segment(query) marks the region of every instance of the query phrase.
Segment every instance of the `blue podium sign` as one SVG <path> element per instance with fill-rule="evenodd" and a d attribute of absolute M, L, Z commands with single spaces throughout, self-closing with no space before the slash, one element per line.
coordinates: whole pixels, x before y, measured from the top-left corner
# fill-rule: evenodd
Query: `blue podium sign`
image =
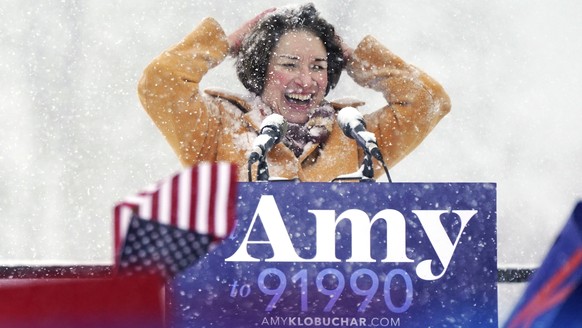
<path fill-rule="evenodd" d="M 393 184 L 383 183 L 316 183 L 271 182 L 267 183 L 240 183 L 238 187 L 237 224 L 232 234 L 204 258 L 169 281 L 166 286 L 167 322 L 172 327 L 420 327 L 497 327 L 496 198 L 496 184 L 462 183 Z"/>

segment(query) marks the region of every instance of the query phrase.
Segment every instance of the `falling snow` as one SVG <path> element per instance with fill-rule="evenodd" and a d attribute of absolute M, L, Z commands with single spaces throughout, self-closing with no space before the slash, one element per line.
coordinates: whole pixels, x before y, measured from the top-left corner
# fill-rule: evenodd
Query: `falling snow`
<path fill-rule="evenodd" d="M 0 221 L 3 227 L 0 242 L 0 265 L 35 263 L 103 264 L 112 262 L 111 209 L 116 201 L 176 171 L 181 165 L 140 106 L 136 92 L 137 82 L 145 66 L 160 52 L 186 35 L 205 15 L 215 17 L 227 31 L 233 31 L 244 20 L 281 2 L 258 0 L 239 5 L 237 1 L 191 1 L 178 4 L 170 1 L 74 2 L 53 1 L 9 1 L 1 7 L 0 95 L 3 117 L 0 121 Z M 498 266 L 536 267 L 539 263 L 578 199 L 582 198 L 582 147 L 578 125 L 582 120 L 582 61 L 582 45 L 578 42 L 581 25 L 578 15 L 582 10 L 581 2 L 565 1 L 557 5 L 549 2 L 455 1 L 413 3 L 406 1 L 348 1 L 340 6 L 333 0 L 312 1 L 349 45 L 355 46 L 366 34 L 372 34 L 396 54 L 430 74 L 444 86 L 452 100 L 452 111 L 417 149 L 391 171 L 392 179 L 401 182 L 495 182 L 498 187 Z M 338 86 L 327 98 L 352 97 L 367 102 L 362 111 L 372 111 L 384 105 L 381 95 L 359 88 L 344 74 Z M 207 76 L 202 87 L 218 86 L 232 91 L 245 92 L 234 76 L 233 62 L 228 59 Z M 511 305 L 514 295 L 500 294 L 500 301 Z"/>

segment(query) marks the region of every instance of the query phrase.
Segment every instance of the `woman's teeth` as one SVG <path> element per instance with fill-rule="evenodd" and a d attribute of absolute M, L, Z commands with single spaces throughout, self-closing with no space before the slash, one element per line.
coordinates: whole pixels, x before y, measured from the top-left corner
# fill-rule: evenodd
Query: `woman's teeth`
<path fill-rule="evenodd" d="M 311 94 L 287 94 L 286 96 L 289 100 L 302 102 L 306 102 L 311 100 L 312 96 Z"/>

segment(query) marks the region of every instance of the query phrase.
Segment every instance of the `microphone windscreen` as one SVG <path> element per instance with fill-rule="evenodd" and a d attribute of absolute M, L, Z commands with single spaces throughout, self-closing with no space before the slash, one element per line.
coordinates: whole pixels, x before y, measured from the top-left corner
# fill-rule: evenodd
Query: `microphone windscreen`
<path fill-rule="evenodd" d="M 364 124 L 363 117 L 360 111 L 353 107 L 345 107 L 338 112 L 337 118 L 338 124 L 344 133 L 349 137 L 352 128 L 351 124 L 355 124 L 359 123 Z"/>
<path fill-rule="evenodd" d="M 261 125 L 261 129 L 267 126 L 275 127 L 280 130 L 281 137 L 282 136 L 284 136 L 287 132 L 287 123 L 285 119 L 282 115 L 278 114 L 271 114 L 264 119 Z"/>

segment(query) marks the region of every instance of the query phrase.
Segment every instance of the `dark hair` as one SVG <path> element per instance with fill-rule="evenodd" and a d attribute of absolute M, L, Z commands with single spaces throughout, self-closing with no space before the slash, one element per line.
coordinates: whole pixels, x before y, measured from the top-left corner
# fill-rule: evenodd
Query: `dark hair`
<path fill-rule="evenodd" d="M 309 3 L 298 7 L 285 7 L 268 14 L 259 21 L 255 27 L 243 41 L 236 63 L 236 71 L 239 79 L 246 89 L 258 95 L 262 95 L 266 79 L 267 69 L 273 50 L 284 33 L 295 30 L 303 30 L 313 33 L 322 41 L 327 53 L 327 70 L 328 82 L 325 95 L 338 83 L 342 70 L 345 65 L 339 37 L 336 36 L 334 27 L 322 18 L 319 15 L 313 4 Z"/>

